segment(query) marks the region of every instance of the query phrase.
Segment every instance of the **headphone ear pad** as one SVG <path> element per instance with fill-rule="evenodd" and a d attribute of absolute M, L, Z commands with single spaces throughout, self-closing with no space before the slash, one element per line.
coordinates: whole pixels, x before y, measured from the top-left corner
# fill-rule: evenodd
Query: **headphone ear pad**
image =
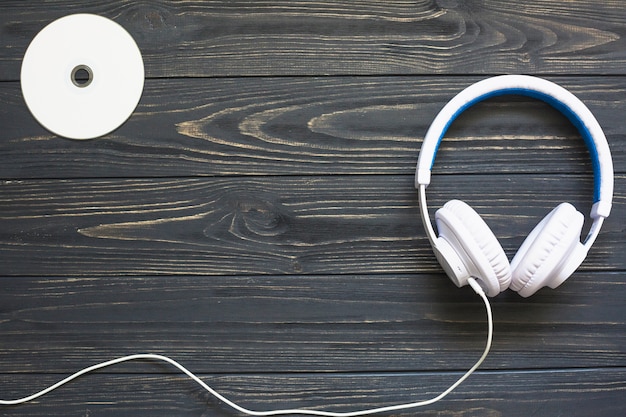
<path fill-rule="evenodd" d="M 494 296 L 507 289 L 511 280 L 511 270 L 508 260 L 504 251 L 493 233 L 481 217 L 467 204 L 459 200 L 453 200 L 448 202 L 434 214 L 440 237 L 451 245 L 457 253 L 471 275 L 481 282 L 489 296 Z"/>
<path fill-rule="evenodd" d="M 586 250 L 580 242 L 580 236 L 584 220 L 583 214 L 579 212 L 570 203 L 562 203 L 550 212 L 533 230 L 525 240 L 511 262 L 512 276 L 511 289 L 517 292 L 524 297 L 528 297 L 544 286 L 549 286 L 554 288 L 562 283 L 582 262 L 586 255 Z"/>

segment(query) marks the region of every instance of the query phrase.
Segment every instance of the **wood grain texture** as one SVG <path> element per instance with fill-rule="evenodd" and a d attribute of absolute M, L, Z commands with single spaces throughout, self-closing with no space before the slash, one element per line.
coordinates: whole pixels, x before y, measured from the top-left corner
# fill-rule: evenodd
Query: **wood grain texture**
<path fill-rule="evenodd" d="M 4 181 L 0 203 L 2 275 L 68 275 L 72 276 L 134 274 L 287 274 L 421 272 L 439 270 L 418 217 L 417 199 L 412 176 L 332 176 L 327 177 L 221 178 L 191 179 Z M 511 257 L 535 224 L 562 201 L 571 202 L 587 214 L 591 205 L 591 176 L 504 176 L 497 182 L 489 181 L 489 176 L 445 176 L 433 180 L 431 207 L 439 207 L 452 198 L 466 199 L 487 220 Z M 583 268 L 624 271 L 622 228 L 624 221 L 623 200 L 617 199 L 615 210 Z M 617 188 L 624 187 L 624 178 L 617 176 Z M 523 210 L 519 208 L 520 201 L 526 202 Z"/>
<path fill-rule="evenodd" d="M 590 408 L 599 415 L 619 415 L 622 410 L 621 400 L 626 390 L 625 380 L 626 374 L 623 369 L 604 369 L 599 371 L 533 372 L 517 372 L 506 375 L 480 372 L 474 375 L 444 402 L 421 409 L 392 413 L 398 416 L 423 416 L 498 417 L 502 416 L 521 417 L 532 415 L 587 417 Z M 432 374 L 428 373 L 408 374 L 314 375 L 305 374 L 260 376 L 238 375 L 201 375 L 204 381 L 215 386 L 230 398 L 242 401 L 245 406 L 261 410 L 279 407 L 298 407 L 320 409 L 319 403 L 329 404 L 326 408 L 333 411 L 351 411 L 360 407 L 372 407 L 433 397 L 459 377 L 459 373 Z M 224 417 L 234 415 L 230 409 L 209 397 L 196 386 L 180 376 L 142 375 L 93 375 L 52 395 L 49 400 L 10 410 L 10 416 L 98 416 L 102 415 L 131 416 L 148 414 L 154 416 L 189 416 Z M 0 378 L 1 385 L 23 386 L 33 384 L 28 378 L 20 377 Z M 151 366 L 155 371 L 161 371 L 161 366 Z M 53 382 L 53 378 L 46 378 L 43 382 Z"/>
<path fill-rule="evenodd" d="M 199 373 L 358 372 L 446 371 L 466 369 L 477 359 L 484 345 L 486 329 L 484 308 L 468 288 L 457 290 L 441 273 L 401 275 L 239 276 L 227 277 L 175 277 L 3 278 L 0 319 L 4 337 L 0 343 L 0 373 L 62 373 L 117 356 L 139 352 L 152 352 L 175 356 Z M 494 299 L 496 335 L 492 352 L 482 369 L 489 370 L 623 367 L 626 360 L 626 324 L 620 312 L 626 289 L 623 273 L 592 273 L 580 271 L 557 291 L 545 290 L 535 295 L 531 302 L 511 292 Z M 148 372 L 151 368 L 136 364 L 111 368 L 108 373 Z"/>
<path fill-rule="evenodd" d="M 148 80 L 141 103 L 128 122 L 108 137 L 86 141 L 72 141 L 54 136 L 38 125 L 25 107 L 18 83 L 0 83 L 0 97 L 5 119 L 1 149 L 0 178 L 17 179 L 121 177 L 237 176 L 258 175 L 411 174 L 414 170 L 422 138 L 438 111 L 460 90 L 484 77 L 353 77 L 303 78 Z M 543 102 L 509 97 L 485 102 L 467 111 L 452 125 L 437 160 L 436 169 L 443 173 L 559 173 L 588 172 L 590 167 L 588 155 L 579 134 L 566 118 Z M 625 164 L 626 127 L 620 112 L 626 105 L 626 81 L 620 77 L 554 77 L 555 81 L 579 96 L 595 114 L 607 136 L 618 173 Z"/>
<path fill-rule="evenodd" d="M 390 1 L 385 2 L 365 0 L 356 2 L 287 0 L 267 2 L 229 1 L 143 2 L 119 1 L 106 2 L 94 1 L 87 2 L 63 1 L 51 3 L 40 0 L 26 3 L 3 2 L 0 8 L 0 19 L 4 48 L 0 50 L 0 80 L 18 80 L 21 60 L 30 40 L 53 19 L 72 13 L 96 13 L 116 20 L 133 35 L 143 54 L 148 77 L 369 74 L 477 74 L 505 72 L 569 74 L 621 74 L 626 63 L 625 33 L 626 9 L 620 0 L 610 0 L 592 3 L 582 0 L 557 3 L 543 0 L 526 1 L 522 6 L 516 0 L 460 1 L 456 0 Z"/>
<path fill-rule="evenodd" d="M 591 108 L 607 135 L 616 171 L 614 210 L 581 268 L 561 287 L 524 299 L 509 291 L 493 299 L 495 334 L 493 350 L 481 370 L 441 403 L 393 416 L 623 416 L 626 385 L 625 245 L 626 89 L 626 6 L 618 0 L 600 2 L 531 0 L 315 1 L 40 1 L 0 1 L 0 398 L 24 396 L 82 367 L 137 351 L 171 354 L 225 394 L 253 408 L 302 407 L 345 411 L 433 397 L 475 362 L 485 343 L 485 312 L 470 288 L 456 289 L 437 265 L 419 219 L 413 176 L 422 137 L 439 109 L 462 88 L 493 73 L 541 74 L 571 90 Z M 591 207 L 592 177 L 588 153 L 576 129 L 552 107 L 531 99 L 506 97 L 487 101 L 467 111 L 454 123 L 439 151 L 428 196 L 431 213 L 451 198 L 464 199 L 484 217 L 511 258 L 533 226 L 558 203 L 568 200 L 586 215 Z M 112 134 L 92 141 L 70 141 L 50 134 L 27 112 L 18 83 L 21 58 L 35 34 L 55 18 L 80 11 L 113 18 L 133 35 L 143 54 L 147 78 L 141 102 L 131 118 Z M 1 416 L 238 416 L 166 365 L 144 362 L 102 370 L 29 405 L 0 408 Z"/>

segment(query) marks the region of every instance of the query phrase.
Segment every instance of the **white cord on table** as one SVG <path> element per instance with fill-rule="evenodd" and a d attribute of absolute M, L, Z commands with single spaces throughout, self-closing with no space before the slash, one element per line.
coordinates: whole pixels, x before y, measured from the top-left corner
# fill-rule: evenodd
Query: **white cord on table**
<path fill-rule="evenodd" d="M 14 405 L 28 402 L 40 397 L 83 375 L 94 371 L 103 368 L 124 362 L 135 360 L 156 360 L 169 363 L 181 371 L 216 398 L 239 412 L 252 416 L 270 416 L 296 414 L 329 417 L 353 417 L 401 410 L 424 406 L 437 402 L 446 396 L 470 376 L 484 361 L 491 347 L 493 332 L 493 325 L 492 312 L 488 299 L 480 286 L 474 279 L 470 277 L 469 282 L 474 291 L 483 299 L 486 308 L 488 321 L 488 335 L 486 345 L 483 353 L 476 363 L 463 375 L 447 389 L 437 396 L 427 400 L 415 402 L 348 412 L 335 412 L 304 409 L 284 409 L 264 411 L 258 411 L 247 409 L 228 399 L 205 383 L 198 377 L 178 362 L 166 356 L 155 354 L 138 354 L 121 357 L 93 365 L 83 369 L 48 387 L 27 397 L 11 400 L 0 400 L 0 405 Z"/>

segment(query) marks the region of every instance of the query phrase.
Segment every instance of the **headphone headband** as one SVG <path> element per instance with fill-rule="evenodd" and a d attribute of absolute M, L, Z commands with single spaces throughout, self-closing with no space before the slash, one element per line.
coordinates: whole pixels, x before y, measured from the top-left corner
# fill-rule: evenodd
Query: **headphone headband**
<path fill-rule="evenodd" d="M 577 128 L 585 141 L 590 153 L 594 175 L 594 196 L 591 217 L 595 219 L 599 217 L 605 218 L 610 214 L 613 194 L 613 165 L 609 147 L 605 136 L 598 122 L 589 109 L 579 99 L 566 89 L 552 82 L 540 78 L 523 75 L 502 75 L 482 80 L 464 89 L 445 105 L 435 118 L 425 136 L 421 148 L 416 169 L 415 186 L 428 186 L 430 182 L 431 172 L 439 145 L 451 123 L 465 110 L 475 104 L 490 98 L 505 95 L 523 95 L 541 100 L 551 105 L 565 115 Z"/>

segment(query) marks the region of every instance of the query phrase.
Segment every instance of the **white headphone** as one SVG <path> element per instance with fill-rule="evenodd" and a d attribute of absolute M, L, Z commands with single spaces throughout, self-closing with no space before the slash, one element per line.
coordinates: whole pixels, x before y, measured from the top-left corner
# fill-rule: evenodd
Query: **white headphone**
<path fill-rule="evenodd" d="M 604 220 L 610 214 L 613 194 L 613 166 L 609 147 L 605 136 L 598 122 L 588 108 L 574 95 L 559 85 L 537 77 L 518 75 L 505 75 L 486 79 L 467 87 L 446 104 L 433 121 L 423 141 L 417 164 L 415 184 L 419 191 L 421 217 L 435 255 L 447 274 L 458 287 L 467 285 L 470 277 L 474 277 L 489 296 L 494 296 L 510 287 L 524 297 L 528 297 L 544 286 L 555 288 L 561 284 L 580 266 L 597 236 Z M 453 199 L 437 211 L 435 216 L 439 237 L 436 236 L 428 214 L 425 191 L 431 180 L 431 171 L 438 147 L 449 126 L 462 112 L 476 103 L 494 97 L 503 95 L 521 95 L 539 99 L 551 105 L 563 113 L 579 130 L 589 149 L 594 173 L 594 199 L 590 216 L 594 221 L 584 243 L 579 242 L 585 216 L 568 203 L 562 203 L 554 209 L 536 226 L 523 243 L 510 264 L 499 242 L 482 218 L 467 203 Z"/>

